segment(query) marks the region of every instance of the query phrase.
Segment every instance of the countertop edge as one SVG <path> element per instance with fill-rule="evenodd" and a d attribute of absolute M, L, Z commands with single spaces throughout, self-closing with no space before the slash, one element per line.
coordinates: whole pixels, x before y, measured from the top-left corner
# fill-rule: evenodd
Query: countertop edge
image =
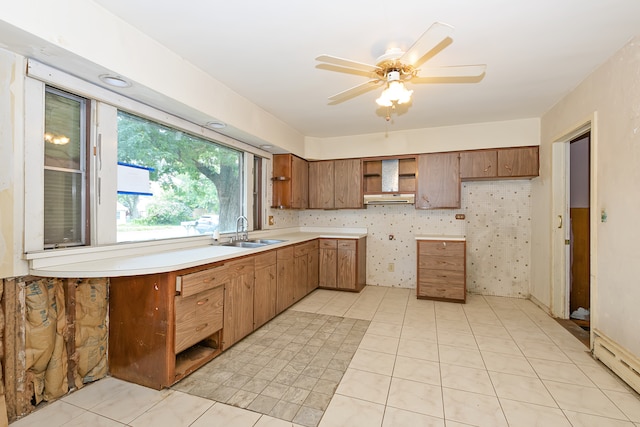
<path fill-rule="evenodd" d="M 367 236 L 367 233 L 351 232 L 343 233 L 337 232 L 305 232 L 271 234 L 269 238 L 285 240 L 281 243 L 273 244 L 257 248 L 239 248 L 208 244 L 189 248 L 183 248 L 148 254 L 142 254 L 135 256 L 114 257 L 74 263 L 64 263 L 38 268 L 30 268 L 30 274 L 41 277 L 70 278 L 88 278 L 134 276 L 140 275 L 164 273 L 221 262 L 301 243 L 320 238 L 358 239 Z M 224 253 L 219 252 L 223 249 Z"/>

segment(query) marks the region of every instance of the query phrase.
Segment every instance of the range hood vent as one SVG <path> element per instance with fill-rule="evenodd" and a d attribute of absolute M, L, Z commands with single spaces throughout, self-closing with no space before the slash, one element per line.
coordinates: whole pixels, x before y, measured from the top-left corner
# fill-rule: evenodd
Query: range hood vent
<path fill-rule="evenodd" d="M 415 194 L 378 194 L 374 195 L 368 194 L 364 196 L 364 205 L 389 204 L 415 204 Z"/>

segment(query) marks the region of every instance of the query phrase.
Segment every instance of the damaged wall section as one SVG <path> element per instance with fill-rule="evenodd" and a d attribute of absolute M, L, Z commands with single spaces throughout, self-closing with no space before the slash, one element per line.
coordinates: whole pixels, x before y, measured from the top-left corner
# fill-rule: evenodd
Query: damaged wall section
<path fill-rule="evenodd" d="M 7 416 L 10 421 L 31 413 L 39 403 L 53 401 L 72 390 L 81 388 L 85 384 L 105 377 L 108 369 L 107 358 L 107 348 L 108 279 L 66 279 L 24 277 L 4 280 L 4 291 L 1 301 L 6 321 L 4 325 L 2 362 L 5 374 L 3 380 Z"/>

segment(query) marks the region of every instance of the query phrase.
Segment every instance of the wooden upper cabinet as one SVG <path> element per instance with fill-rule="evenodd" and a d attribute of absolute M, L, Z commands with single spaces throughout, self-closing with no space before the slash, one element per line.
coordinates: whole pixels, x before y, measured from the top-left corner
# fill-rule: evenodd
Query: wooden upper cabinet
<path fill-rule="evenodd" d="M 500 149 L 497 150 L 498 172 L 497 177 L 534 177 L 539 175 L 539 153 L 537 145 L 536 147 L 520 147 Z"/>
<path fill-rule="evenodd" d="M 460 174 L 462 180 L 471 179 L 495 178 L 497 175 L 497 150 L 478 150 L 476 151 L 466 151 L 460 153 Z"/>
<path fill-rule="evenodd" d="M 307 161 L 291 154 L 278 154 L 273 156 L 273 173 L 272 180 L 273 184 L 272 207 L 284 209 L 306 209 L 308 206 L 308 175 L 309 171 Z"/>
<path fill-rule="evenodd" d="M 332 209 L 335 207 L 334 198 L 334 181 L 335 161 L 316 161 L 309 163 L 309 209 Z"/>
<path fill-rule="evenodd" d="M 353 209 L 362 208 L 363 204 L 362 195 L 362 172 L 360 159 L 345 159 L 343 160 L 336 160 L 309 162 L 309 208 L 314 209 L 345 209 L 349 208 Z"/>
<path fill-rule="evenodd" d="M 297 209 L 306 209 L 308 206 L 308 165 L 307 161 L 296 156 L 292 156 L 292 208 Z"/>
<path fill-rule="evenodd" d="M 360 159 L 335 160 L 334 197 L 336 209 L 355 208 L 363 208 L 362 181 L 362 171 Z"/>
<path fill-rule="evenodd" d="M 460 208 L 460 172 L 459 153 L 455 152 L 450 153 L 437 153 L 423 154 L 418 157 L 418 167 L 417 190 L 415 205 L 416 209 Z"/>
<path fill-rule="evenodd" d="M 405 156 L 379 157 L 375 158 L 366 158 L 362 160 L 362 182 L 363 194 L 398 193 L 415 193 L 416 189 L 416 155 L 407 155 Z"/>

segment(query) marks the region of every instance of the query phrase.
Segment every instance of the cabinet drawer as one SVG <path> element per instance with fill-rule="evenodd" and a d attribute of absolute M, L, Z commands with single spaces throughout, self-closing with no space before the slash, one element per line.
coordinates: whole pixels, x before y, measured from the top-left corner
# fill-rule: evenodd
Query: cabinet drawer
<path fill-rule="evenodd" d="M 465 270 L 464 257 L 441 256 L 441 255 L 432 256 L 420 255 L 418 261 L 418 267 L 422 269 L 440 270 L 463 271 Z"/>
<path fill-rule="evenodd" d="M 320 239 L 319 244 L 319 248 L 322 249 L 337 249 L 338 240 L 334 239 Z"/>
<path fill-rule="evenodd" d="M 296 257 L 307 255 L 312 251 L 317 250 L 318 250 L 318 241 L 316 240 L 312 240 L 314 241 L 303 243 L 298 244 L 300 245 L 295 245 L 293 248 L 293 256 Z"/>
<path fill-rule="evenodd" d="M 255 264 L 255 270 L 260 269 L 272 265 L 276 264 L 277 258 L 276 251 L 270 251 L 270 252 L 259 254 L 254 256 Z"/>
<path fill-rule="evenodd" d="M 224 287 L 220 286 L 188 297 L 175 296 L 175 352 L 176 354 L 211 335 L 223 327 L 223 319 Z"/>
<path fill-rule="evenodd" d="M 356 250 L 356 240 L 338 240 L 338 244 L 337 242 L 338 249 L 349 250 Z"/>
<path fill-rule="evenodd" d="M 420 268 L 418 274 L 418 286 L 434 284 L 451 285 L 464 285 L 465 281 L 465 274 L 464 270 L 436 270 Z"/>
<path fill-rule="evenodd" d="M 465 252 L 465 242 L 461 241 L 419 241 L 418 248 L 419 256 L 427 255 L 428 256 L 457 256 L 464 260 Z"/>
<path fill-rule="evenodd" d="M 254 257 L 250 257 L 242 259 L 236 261 L 228 262 L 226 265 L 229 275 L 233 275 L 237 274 L 241 275 L 243 274 L 247 274 L 254 269 Z"/>
<path fill-rule="evenodd" d="M 197 272 L 183 275 L 177 276 L 176 281 L 176 289 L 182 297 L 188 297 L 203 291 L 223 285 L 227 279 L 227 271 L 224 265 Z"/>
<path fill-rule="evenodd" d="M 464 284 L 460 284 L 450 285 L 452 284 L 445 285 L 433 283 L 425 283 L 425 284 L 418 286 L 417 297 L 451 300 L 464 301 L 465 299 L 465 289 Z"/>

